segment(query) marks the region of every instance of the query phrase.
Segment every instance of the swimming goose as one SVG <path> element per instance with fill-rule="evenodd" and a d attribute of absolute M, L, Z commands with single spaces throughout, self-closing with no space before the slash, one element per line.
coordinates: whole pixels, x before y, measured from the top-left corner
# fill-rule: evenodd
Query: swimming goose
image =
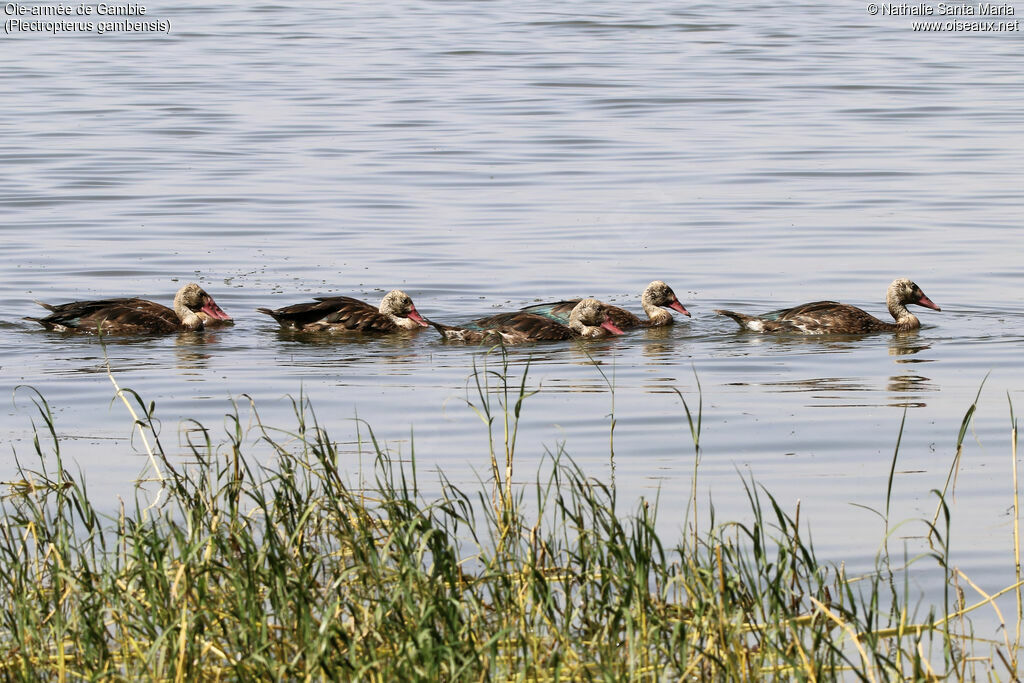
<path fill-rule="evenodd" d="M 610 320 L 604 304 L 595 299 L 583 299 L 573 307 L 567 325 L 549 317 L 526 311 L 503 313 L 475 320 L 460 326 L 447 326 L 431 322 L 446 340 L 474 343 L 515 344 L 527 342 L 564 340 L 576 337 L 594 338 L 622 334 L 621 330 Z"/>
<path fill-rule="evenodd" d="M 930 300 L 916 284 L 908 279 L 896 279 L 889 287 L 886 296 L 888 309 L 896 323 L 885 322 L 854 306 L 830 301 L 814 302 L 757 316 L 752 316 L 725 310 L 718 310 L 714 312 L 733 318 L 743 329 L 765 333 L 832 334 L 858 334 L 883 331 L 910 331 L 920 327 L 920 320 L 906 309 L 907 304 L 913 304 L 939 311 L 939 307 Z"/>
<path fill-rule="evenodd" d="M 180 331 L 202 329 L 207 321 L 231 321 L 230 317 L 217 305 L 211 296 L 195 283 L 189 283 L 181 288 L 175 296 L 172 309 L 154 302 L 137 298 L 118 298 L 90 301 L 79 301 L 56 305 L 36 301 L 52 313 L 44 318 L 25 317 L 25 320 L 37 322 L 52 331 L 67 332 L 117 334 L 165 334 Z"/>
<path fill-rule="evenodd" d="M 656 327 L 674 324 L 674 316 L 662 307 L 668 307 L 689 317 L 691 315 L 678 300 L 672 289 L 664 281 L 652 281 L 642 293 L 641 304 L 648 317 L 647 321 L 643 320 L 629 311 L 619 307 L 606 305 L 608 317 L 618 328 L 627 329 L 643 326 Z M 523 307 L 523 311 L 536 313 L 567 324 L 573 306 L 579 303 L 580 299 L 539 304 Z"/>
<path fill-rule="evenodd" d="M 259 307 L 257 311 L 273 317 L 283 328 L 300 331 L 352 332 L 385 333 L 401 330 L 415 330 L 428 325 L 427 321 L 418 313 L 411 299 L 406 293 L 396 289 L 385 295 L 377 309 L 370 304 L 347 296 L 327 297 L 315 297 L 314 302 L 296 304 L 274 310 Z"/>

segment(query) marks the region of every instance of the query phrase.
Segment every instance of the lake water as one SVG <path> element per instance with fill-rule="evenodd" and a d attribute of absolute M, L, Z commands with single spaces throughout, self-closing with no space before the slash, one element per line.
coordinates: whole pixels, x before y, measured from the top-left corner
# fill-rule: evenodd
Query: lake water
<path fill-rule="evenodd" d="M 117 380 L 156 404 L 168 449 L 183 451 L 182 421 L 191 417 L 219 431 L 236 400 L 247 423 L 246 393 L 269 425 L 294 426 L 290 396 L 306 395 L 336 440 L 354 443 L 358 415 L 397 453 L 408 454 L 412 432 L 421 474 L 440 471 L 467 488 L 488 476 L 487 431 L 463 401 L 478 348 L 442 344 L 434 330 L 397 338 L 308 342 L 277 333 L 272 319 L 254 312 L 328 294 L 354 295 L 376 303 L 388 289 L 403 288 L 426 317 L 452 323 L 542 300 L 591 295 L 639 311 L 639 294 L 651 279 L 665 279 L 694 316 L 673 326 L 586 344 L 547 344 L 510 350 L 511 372 L 541 391 L 526 402 L 516 461 L 516 479 L 531 481 L 547 451 L 564 446 L 590 476 L 615 483 L 624 509 L 657 496 L 667 539 L 680 530 L 693 473 L 693 446 L 678 390 L 693 410 L 703 400 L 699 496 L 714 501 L 719 520 L 750 518 L 741 480 L 751 476 L 801 517 L 821 556 L 855 570 L 870 567 L 884 535 L 880 511 L 902 418 L 907 415 L 893 489 L 892 520 L 930 518 L 952 462 L 961 421 L 986 377 L 951 502 L 953 561 L 990 593 L 1013 582 L 1010 400 L 1024 413 L 1024 276 L 1020 220 L 1024 171 L 1023 40 L 1018 32 L 914 32 L 911 17 L 870 15 L 862 3 L 548 3 L 498 2 L 312 2 L 302 5 L 185 2 L 146 4 L 146 19 L 170 21 L 170 32 L 13 33 L 2 38 L 0 285 L 5 307 L 0 326 L 2 477 L 13 477 L 15 453 L 31 465 L 31 401 L 15 385 L 35 386 L 53 406 L 65 457 L 86 475 L 92 495 L 114 507 L 146 470 L 145 454 L 106 375 L 103 350 L 95 338 L 65 338 L 20 319 L 42 311 L 32 302 L 137 295 L 168 303 L 184 281 L 199 281 L 237 321 L 230 330 L 114 342 L 105 347 Z M 758 312 L 818 299 L 839 299 L 886 318 L 883 298 L 889 281 L 912 277 L 943 311 L 916 310 L 924 325 L 918 334 L 840 339 L 781 339 L 741 333 L 714 308 Z M 922 547 L 923 524 L 911 522 L 895 533 L 914 552 Z M 914 589 L 934 597 L 939 578 L 924 571 Z M 355 477 L 361 461 L 352 445 L 349 469 Z"/>

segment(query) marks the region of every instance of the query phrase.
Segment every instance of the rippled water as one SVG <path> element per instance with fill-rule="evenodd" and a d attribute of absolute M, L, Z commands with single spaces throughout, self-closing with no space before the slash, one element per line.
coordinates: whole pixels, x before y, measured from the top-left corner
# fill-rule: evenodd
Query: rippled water
<path fill-rule="evenodd" d="M 703 411 L 699 495 L 714 500 L 720 520 L 747 515 L 741 478 L 752 476 L 805 521 L 821 554 L 855 568 L 869 567 L 883 534 L 881 511 L 900 422 L 907 414 L 891 503 L 893 520 L 930 517 L 951 463 L 961 421 L 986 377 L 952 501 L 954 561 L 989 591 L 1012 583 L 1009 396 L 1024 411 L 1024 292 L 1020 231 L 1024 114 L 1020 33 L 914 33 L 908 19 L 819 4 L 514 3 L 498 1 L 230 5 L 148 5 L 148 15 L 172 21 L 170 34 L 4 35 L 0 198 L 3 244 L 0 384 L 14 398 L 0 414 L 9 447 L 0 464 L 6 479 L 31 452 L 31 397 L 12 388 L 31 384 L 52 403 L 65 454 L 114 505 L 147 465 L 123 407 L 114 402 L 98 340 L 48 334 L 20 318 L 40 311 L 32 302 L 139 294 L 168 304 L 181 282 L 200 281 L 238 321 L 234 328 L 178 337 L 119 340 L 105 347 L 118 382 L 156 403 L 166 445 L 183 450 L 182 420 L 192 417 L 218 430 L 235 400 L 248 422 L 247 394 L 268 424 L 293 425 L 290 396 L 307 395 L 336 440 L 355 442 L 357 415 L 396 451 L 407 454 L 412 433 L 419 466 L 470 486 L 487 475 L 486 430 L 463 401 L 478 348 L 442 345 L 433 330 L 392 339 L 305 340 L 283 335 L 256 310 L 342 293 L 376 301 L 393 286 L 409 292 L 424 315 L 446 323 L 567 296 L 593 295 L 639 311 L 638 294 L 651 279 L 666 279 L 694 315 L 674 326 L 583 345 L 549 344 L 510 351 L 515 376 L 530 362 L 529 385 L 542 391 L 526 402 L 516 473 L 525 482 L 561 442 L 591 476 L 616 482 L 622 502 L 659 496 L 665 533 L 680 529 L 693 471 L 693 446 L 680 396 Z M 884 317 L 885 286 L 898 276 L 912 277 L 943 310 L 922 312 L 919 334 L 835 339 L 778 339 L 740 333 L 715 307 L 757 312 L 817 299 L 841 299 Z M 910 524 L 896 534 L 919 548 L 923 525 Z"/>

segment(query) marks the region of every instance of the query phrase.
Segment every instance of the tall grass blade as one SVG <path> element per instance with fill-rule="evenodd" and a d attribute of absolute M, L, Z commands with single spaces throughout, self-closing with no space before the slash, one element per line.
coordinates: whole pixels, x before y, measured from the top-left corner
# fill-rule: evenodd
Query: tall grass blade
<path fill-rule="evenodd" d="M 980 385 L 974 400 L 966 412 L 961 424 L 958 435 L 955 454 L 944 485 L 940 495 L 940 500 L 932 519 L 932 528 L 934 529 L 939 517 L 941 509 L 945 502 L 946 496 L 955 490 L 955 482 L 958 474 L 964 439 L 968 428 L 977 409 L 978 401 L 989 374 L 987 372 Z M 933 537 L 930 532 L 929 537 L 930 544 Z"/>

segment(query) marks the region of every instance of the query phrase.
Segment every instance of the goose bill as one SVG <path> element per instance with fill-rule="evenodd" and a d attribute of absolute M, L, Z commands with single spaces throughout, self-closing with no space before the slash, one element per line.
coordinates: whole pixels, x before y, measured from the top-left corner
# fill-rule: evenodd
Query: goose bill
<path fill-rule="evenodd" d="M 691 317 L 691 315 L 683 305 L 677 300 L 671 303 L 669 307 L 674 310 L 683 314 L 687 316 L 687 317 Z"/>
<path fill-rule="evenodd" d="M 418 323 L 421 326 L 425 327 L 429 326 L 428 322 L 423 318 L 413 306 L 409 312 L 407 317 Z"/>
<path fill-rule="evenodd" d="M 220 320 L 231 320 L 231 317 L 227 314 L 214 302 L 212 298 L 209 298 L 204 304 L 200 310 L 212 318 Z"/>
<path fill-rule="evenodd" d="M 601 327 L 607 330 L 616 335 L 620 335 L 624 332 L 618 327 L 610 320 L 605 320 L 601 325 Z"/>

